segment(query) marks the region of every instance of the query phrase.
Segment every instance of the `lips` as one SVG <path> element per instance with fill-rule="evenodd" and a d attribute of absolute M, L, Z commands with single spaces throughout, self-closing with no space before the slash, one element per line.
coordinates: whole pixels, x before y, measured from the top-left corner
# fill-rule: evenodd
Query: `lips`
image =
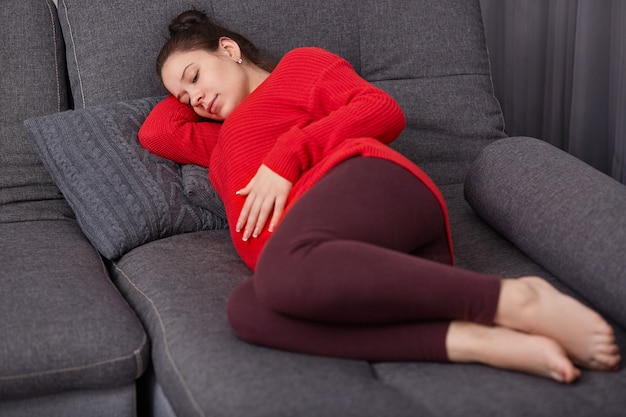
<path fill-rule="evenodd" d="M 208 112 L 211 114 L 215 114 L 217 106 L 216 103 L 218 96 L 216 95 L 211 102 L 207 105 L 206 110 Z"/>

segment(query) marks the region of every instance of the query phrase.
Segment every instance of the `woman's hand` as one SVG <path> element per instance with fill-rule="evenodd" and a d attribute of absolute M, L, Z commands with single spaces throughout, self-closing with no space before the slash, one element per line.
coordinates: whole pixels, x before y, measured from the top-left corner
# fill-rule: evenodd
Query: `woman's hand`
<path fill-rule="evenodd" d="M 286 205 L 287 198 L 292 187 L 292 183 L 273 171 L 265 165 L 261 166 L 255 175 L 245 187 L 237 192 L 238 195 L 245 196 L 246 200 L 243 207 L 236 225 L 236 232 L 238 233 L 244 230 L 242 239 L 246 241 L 251 237 L 258 237 L 271 214 L 272 215 L 268 230 L 273 232 L 278 223 Z"/>

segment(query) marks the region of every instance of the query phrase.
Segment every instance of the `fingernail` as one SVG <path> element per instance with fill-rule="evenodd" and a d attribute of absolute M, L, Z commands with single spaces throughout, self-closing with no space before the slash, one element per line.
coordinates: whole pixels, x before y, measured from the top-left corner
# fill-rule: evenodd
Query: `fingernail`
<path fill-rule="evenodd" d="M 259 229 L 255 229 L 252 236 L 254 237 L 252 238 L 256 238 L 258 237 L 260 233 Z"/>

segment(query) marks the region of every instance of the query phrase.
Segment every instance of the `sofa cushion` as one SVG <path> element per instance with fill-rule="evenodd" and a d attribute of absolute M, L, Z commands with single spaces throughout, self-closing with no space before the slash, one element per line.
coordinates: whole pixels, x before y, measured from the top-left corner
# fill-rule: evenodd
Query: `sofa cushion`
<path fill-rule="evenodd" d="M 287 51 L 298 46 L 313 45 L 328 49 L 348 59 L 365 78 L 386 90 L 396 98 L 407 115 L 408 128 L 394 146 L 419 164 L 440 184 L 461 183 L 470 164 L 484 145 L 495 139 L 504 137 L 502 116 L 493 92 L 478 0 L 383 0 L 356 0 L 337 2 L 312 2 L 304 0 L 219 0 L 194 2 L 195 6 L 204 10 L 226 25 L 246 35 L 260 47 L 267 49 L 271 57 L 278 59 Z M 76 108 L 163 93 L 153 69 L 156 55 L 167 38 L 167 25 L 177 14 L 190 7 L 188 2 L 180 0 L 164 2 L 145 1 L 96 3 L 78 0 L 59 0 L 61 22 L 68 45 L 67 51 L 69 72 Z"/>
<path fill-rule="evenodd" d="M 41 158 L 72 208 L 83 231 L 98 251 L 109 259 L 117 258 L 129 250 L 147 242 L 174 234 L 200 230 L 225 227 L 226 223 L 220 203 L 208 182 L 189 181 L 195 186 L 194 196 L 201 194 L 197 189 L 203 184 L 208 190 L 202 195 L 212 195 L 216 214 L 195 205 L 185 196 L 181 166 L 151 154 L 140 145 L 137 139 L 137 132 L 150 110 L 163 97 L 140 99 L 37 117 L 26 121 L 25 126 Z M 207 171 L 197 167 L 204 176 Z M 186 172 L 193 172 L 194 167 L 189 167 Z"/>
<path fill-rule="evenodd" d="M 561 286 L 550 273 L 518 249 L 508 240 L 491 227 L 477 215 L 464 198 L 464 184 L 442 185 L 441 190 L 446 201 L 449 213 L 455 257 L 455 266 L 484 273 L 498 275 L 504 278 L 515 278 L 526 275 L 538 275 L 547 279 L 556 285 Z"/>
<path fill-rule="evenodd" d="M 586 372 L 582 380 L 574 386 L 557 384 L 550 380 L 475 364 L 399 363 L 387 362 L 371 363 L 297 354 L 250 345 L 236 338 L 226 319 L 226 301 L 233 288 L 250 274 L 234 250 L 227 231 L 208 231 L 174 236 L 136 248 L 114 263 L 111 271 L 114 281 L 137 312 L 151 338 L 153 363 L 159 383 L 177 415 L 246 416 L 441 416 L 476 417 L 488 415 L 509 416 L 587 416 L 602 408 L 604 415 L 617 417 L 623 413 L 623 398 L 615 394 L 626 389 L 626 371 L 615 374 Z M 459 251 L 459 266 L 512 276 L 535 273 L 552 280 L 551 276 L 478 218 L 464 200 L 462 185 L 444 187 L 443 192 L 450 200 L 451 222 L 465 225 L 454 238 Z M 624 329 L 616 328 L 619 346 L 626 348 Z M 503 243 L 505 250 L 492 251 Z"/>
<path fill-rule="evenodd" d="M 57 219 L 72 215 L 70 211 L 27 138 L 21 122 L 29 117 L 57 112 L 67 109 L 65 57 L 64 45 L 55 7 L 51 0 L 41 1 L 8 0 L 3 2 L 0 11 L 0 29 L 2 36 L 0 47 L 0 115 L 0 222 L 23 221 L 45 218 Z M 17 22 L 16 16 L 24 17 Z"/>
<path fill-rule="evenodd" d="M 599 310 L 626 327 L 626 310 L 623 305 L 626 298 L 626 272 L 624 264 L 624 249 L 626 245 L 626 187 L 572 156 L 545 142 L 531 138 L 508 138 L 486 147 L 468 174 L 465 191 L 466 198 L 474 210 L 487 222 L 519 248 L 566 284 L 585 296 Z"/>
<path fill-rule="evenodd" d="M 478 364 L 397 363 L 386 362 L 374 365 L 374 372 L 383 383 L 401 392 L 413 402 L 425 405 L 430 412 L 424 415 L 452 417 L 482 417 L 486 416 L 509 417 L 583 417 L 599 415 L 606 417 L 620 417 L 624 415 L 624 398 L 622 394 L 626 388 L 626 372 L 612 373 L 585 371 L 577 384 L 558 384 L 551 380 L 520 373 L 501 370 Z M 618 341 L 622 349 L 626 344 L 626 336 L 623 330 L 618 329 Z"/>
<path fill-rule="evenodd" d="M 0 224 L 0 336 L 0 398 L 4 400 L 34 397 L 71 390 L 102 389 L 125 387 L 133 383 L 145 370 L 149 352 L 148 340 L 138 319 L 110 281 L 100 257 L 84 237 L 74 220 L 9 223 Z"/>
<path fill-rule="evenodd" d="M 344 416 L 404 416 L 427 415 L 422 405 L 411 403 L 398 392 L 380 383 L 367 362 L 302 355 L 254 346 L 239 340 L 230 329 L 226 316 L 226 301 L 233 288 L 251 273 L 240 260 L 232 245 L 228 231 L 222 230 L 178 235 L 144 245 L 133 250 L 114 263 L 111 269 L 113 280 L 137 312 L 152 340 L 152 359 L 158 381 L 177 415 L 186 416 Z"/>
<path fill-rule="evenodd" d="M 160 1 L 135 1 L 131 2 L 120 0 L 105 3 L 80 0 L 59 0 L 59 14 L 67 46 L 68 68 L 75 107 L 81 108 L 104 103 L 156 95 L 164 93 L 155 71 L 155 60 L 160 49 L 167 39 L 169 22 L 179 13 L 192 7 L 188 0 Z M 194 7 L 213 15 L 225 24 L 235 28 L 258 43 L 258 47 L 268 46 L 270 55 L 277 59 L 290 49 L 304 45 L 317 44 L 336 49 L 353 62 L 358 62 L 358 49 L 353 48 L 358 42 L 358 28 L 356 18 L 343 19 L 344 16 L 353 16 L 354 10 L 348 2 L 315 4 L 304 0 L 292 1 L 229 1 L 217 2 L 201 0 L 193 3 Z"/>
<path fill-rule="evenodd" d="M 363 77 L 389 92 L 401 104 L 407 119 L 407 129 L 392 145 L 419 165 L 440 185 L 462 183 L 471 163 L 484 146 L 494 140 L 505 137 L 504 123 L 499 104 L 494 96 L 479 1 L 467 0 L 432 1 L 428 0 L 377 0 L 356 1 L 354 7 L 358 11 L 361 70 Z"/>
<path fill-rule="evenodd" d="M 187 198 L 194 204 L 214 214 L 226 222 L 226 215 L 224 206 L 216 191 L 208 180 L 208 169 L 197 165 L 181 165 L 181 173 L 183 189 Z"/>
<path fill-rule="evenodd" d="M 135 383 L 123 387 L 107 389 L 89 389 L 68 391 L 52 395 L 0 402 L 0 416 L 5 417 L 30 417 L 34 416 L 51 417 L 85 416 L 94 417 L 108 417 L 137 416 L 137 399 Z"/>

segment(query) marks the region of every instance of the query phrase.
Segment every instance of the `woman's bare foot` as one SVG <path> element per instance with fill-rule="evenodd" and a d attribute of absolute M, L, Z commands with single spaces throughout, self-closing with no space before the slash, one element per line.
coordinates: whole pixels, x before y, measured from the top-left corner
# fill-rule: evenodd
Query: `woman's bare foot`
<path fill-rule="evenodd" d="M 495 324 L 535 335 L 545 336 L 558 342 L 577 365 L 590 369 L 604 371 L 617 369 L 621 359 L 612 328 L 600 315 L 573 298 L 560 292 L 541 277 L 524 277 L 519 279 L 504 280 L 495 320 Z"/>
<path fill-rule="evenodd" d="M 450 326 L 447 336 L 446 345 L 449 360 L 453 362 L 476 362 L 504 369 L 528 373 L 553 379 L 559 382 L 570 383 L 576 380 L 580 375 L 580 370 L 575 367 L 561 347 L 555 342 L 547 337 L 532 335 L 497 326 L 490 327 L 463 321 L 453 321 Z"/>

